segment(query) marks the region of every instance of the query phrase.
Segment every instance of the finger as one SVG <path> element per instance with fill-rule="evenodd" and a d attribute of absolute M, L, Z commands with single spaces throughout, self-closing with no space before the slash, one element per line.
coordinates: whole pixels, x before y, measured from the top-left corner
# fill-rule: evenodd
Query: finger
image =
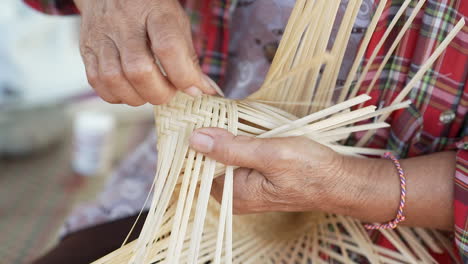
<path fill-rule="evenodd" d="M 270 203 L 270 195 L 268 191 L 269 187 L 269 183 L 265 177 L 260 173 L 254 170 L 243 168 L 235 170 L 233 181 L 234 186 L 233 189 L 233 209 L 235 214 L 242 214 L 267 211 L 274 209 L 274 204 Z M 213 181 L 211 195 L 221 204 L 224 187 L 225 176 L 220 176 Z"/>
<path fill-rule="evenodd" d="M 120 103 L 122 102 L 103 87 L 99 81 L 99 69 L 97 56 L 95 54 L 91 49 L 82 49 L 81 53 L 82 57 L 85 67 L 87 78 L 90 85 L 95 91 L 104 101 L 115 104 L 116 103 Z"/>
<path fill-rule="evenodd" d="M 108 41 L 102 41 L 100 46 L 98 55 L 99 67 L 99 80 L 104 87 L 113 95 L 121 100 L 125 103 L 132 106 L 139 106 L 145 104 L 146 102 L 133 88 L 124 76 L 120 62 L 120 55 L 113 41 L 109 39 Z"/>
<path fill-rule="evenodd" d="M 218 84 L 213 81 L 209 76 L 204 73 L 203 72 L 200 67 L 198 56 L 195 50 L 190 23 L 189 19 L 184 19 L 186 26 L 182 25 L 182 28 L 185 34 L 184 35 L 186 39 L 187 42 L 188 52 L 191 56 L 197 70 L 201 72 L 202 78 L 202 80 L 205 86 L 209 86 L 214 92 L 209 92 L 209 94 L 213 94 L 216 93 L 222 97 L 225 97 L 224 93 L 218 85 Z M 185 11 L 183 8 L 179 8 L 179 12 L 181 17 L 187 18 Z"/>
<path fill-rule="evenodd" d="M 270 189 L 272 189 L 271 183 L 258 171 L 244 168 L 237 169 L 234 175 L 233 204 L 233 212 L 236 214 L 242 214 L 263 212 L 270 211 L 276 210 L 274 202 L 272 202 Z"/>
<path fill-rule="evenodd" d="M 136 36 L 126 36 L 124 41 L 117 42 L 121 56 L 121 63 L 125 76 L 132 86 L 142 98 L 154 105 L 164 104 L 168 102 L 176 92 L 175 88 L 163 75 L 155 63 L 155 60 L 148 46 L 146 39 L 146 35 Z"/>
<path fill-rule="evenodd" d="M 181 20 L 186 21 L 188 18 L 174 15 L 172 13 L 177 11 L 169 11 L 161 9 L 153 11 L 149 16 L 147 22 L 148 34 L 150 39 L 152 51 L 161 63 L 171 83 L 178 89 L 195 96 L 205 93 L 210 94 L 215 94 L 216 92 L 204 79 L 200 68 L 198 64 L 197 57 L 193 48 L 193 44 L 189 42 L 183 27 L 188 27 L 188 22 L 180 22 Z"/>
<path fill-rule="evenodd" d="M 211 194 L 220 204 L 222 200 L 223 191 L 224 187 L 225 176 L 223 175 L 213 179 L 211 191 Z"/>
<path fill-rule="evenodd" d="M 223 129 L 215 128 L 203 128 L 193 132 L 190 138 L 190 144 L 192 148 L 199 152 L 203 153 L 207 156 L 224 164 L 244 167 L 256 169 L 262 171 L 268 164 L 274 150 L 272 144 L 266 144 L 270 139 L 260 139 L 244 136 L 235 136 Z"/>

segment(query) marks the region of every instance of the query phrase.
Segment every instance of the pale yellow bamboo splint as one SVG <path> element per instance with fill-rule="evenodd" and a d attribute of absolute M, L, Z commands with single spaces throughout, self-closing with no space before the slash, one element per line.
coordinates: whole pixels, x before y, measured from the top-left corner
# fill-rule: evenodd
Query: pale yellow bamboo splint
<path fill-rule="evenodd" d="M 232 210 L 233 176 L 234 166 L 227 167 L 189 149 L 188 138 L 195 129 L 202 127 L 215 127 L 224 128 L 235 134 L 262 138 L 294 136 L 304 136 L 321 143 L 342 154 L 355 156 L 380 155 L 387 150 L 366 148 L 362 147 L 376 129 L 389 127 L 384 121 L 391 112 L 409 106 L 410 102 L 404 99 L 464 25 L 462 19 L 434 52 L 391 105 L 378 109 L 374 106 L 358 107 L 371 98 L 366 95 L 354 96 L 366 75 L 356 76 L 363 54 L 387 1 L 380 1 L 360 49 L 343 88 L 336 97 L 338 104 L 332 105 L 337 77 L 354 21 L 363 0 L 349 0 L 336 35 L 332 36 L 332 26 L 336 20 L 340 1 L 320 0 L 298 0 L 293 10 L 282 40 L 262 88 L 247 100 L 237 101 L 208 96 L 193 98 L 184 94 L 177 94 L 169 104 L 155 107 L 159 156 L 157 170 L 152 190 L 151 206 L 139 238 L 93 263 L 101 264 L 200 263 L 300 263 L 304 264 L 333 262 L 350 263 L 356 258 L 365 258 L 371 263 L 436 263 L 427 250 L 438 252 L 446 249 L 453 256 L 450 245 L 444 237 L 436 231 L 431 231 L 418 228 L 398 228 L 394 230 L 378 231 L 394 245 L 397 251 L 390 250 L 374 244 L 360 222 L 349 217 L 318 212 L 296 213 L 272 213 L 244 216 L 233 216 Z M 226 176 L 221 206 L 209 197 L 213 178 L 223 174 Z M 337 143 L 358 131 L 368 131 L 365 137 L 355 146 L 343 146 Z M 406 30 L 425 0 L 420 0 L 402 31 Z M 411 1 L 406 0 L 389 28 L 394 26 Z M 397 37 L 385 59 L 389 57 L 402 37 L 402 32 Z M 374 117 L 377 122 L 365 125 L 353 124 Z M 336 39 L 330 48 L 330 38 Z M 378 47 L 384 44 L 387 33 Z M 357 85 L 351 85 L 357 77 Z"/>

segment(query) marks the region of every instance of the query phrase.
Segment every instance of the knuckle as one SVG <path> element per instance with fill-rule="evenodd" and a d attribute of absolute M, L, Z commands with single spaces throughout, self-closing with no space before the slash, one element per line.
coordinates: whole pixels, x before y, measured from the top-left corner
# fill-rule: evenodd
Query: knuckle
<path fill-rule="evenodd" d="M 171 32 L 163 30 L 157 34 L 156 33 L 156 38 L 152 43 L 151 48 L 152 46 L 152 50 L 158 57 L 162 58 L 166 58 L 171 56 L 174 55 L 181 43 L 180 42 L 179 34 L 176 32 Z"/>
<path fill-rule="evenodd" d="M 99 80 L 99 76 L 95 74 L 91 73 L 90 72 L 87 76 L 88 82 L 91 87 L 97 87 L 100 81 Z"/>
<path fill-rule="evenodd" d="M 90 46 L 83 43 L 81 44 L 80 44 L 79 48 L 81 56 L 83 59 L 85 64 L 86 64 L 90 63 L 93 58 L 95 57 L 95 54 L 93 50 Z"/>
<path fill-rule="evenodd" d="M 270 152 L 265 153 L 268 158 L 269 156 L 272 160 L 281 161 L 285 161 L 294 160 L 294 157 L 296 152 L 291 148 L 287 146 L 277 146 L 279 147 L 275 147 L 275 150 Z"/>
<path fill-rule="evenodd" d="M 262 199 L 267 200 L 271 200 L 271 196 L 272 197 L 280 196 L 278 194 L 278 189 L 269 182 L 266 180 L 265 180 L 261 182 L 258 193 L 259 193 Z"/>
<path fill-rule="evenodd" d="M 100 82 L 104 85 L 108 87 L 112 87 L 117 85 L 122 82 L 122 77 L 120 73 L 110 70 L 104 70 L 101 75 L 99 79 Z"/>
<path fill-rule="evenodd" d="M 92 53 L 92 52 L 91 48 L 87 45 L 85 41 L 81 40 L 79 46 L 79 50 L 81 55 L 86 58 L 88 56 Z"/>
<path fill-rule="evenodd" d="M 272 205 L 276 203 L 281 197 L 282 196 L 278 188 L 265 179 L 264 181 L 262 181 L 257 191 L 258 198 L 256 200 L 258 203 Z"/>
<path fill-rule="evenodd" d="M 258 142 L 257 143 L 257 144 L 254 152 L 257 153 L 258 159 L 259 164 L 258 165 L 263 168 L 267 168 L 275 166 L 276 164 L 279 160 L 279 155 L 278 151 L 281 151 L 281 148 L 277 149 L 276 148 L 272 149 L 271 145 L 275 146 L 275 144 L 270 144 L 269 141 L 262 140 Z"/>
<path fill-rule="evenodd" d="M 128 80 L 132 82 L 133 83 L 138 83 L 136 84 L 143 82 L 146 78 L 146 77 L 150 75 L 153 70 L 153 65 L 150 64 L 143 60 L 131 60 L 129 61 L 123 62 L 122 68 L 124 73 Z"/>
<path fill-rule="evenodd" d="M 81 55 L 93 55 L 98 51 L 100 46 L 104 43 L 109 41 L 109 38 L 104 34 L 97 30 L 86 30 L 84 31 L 82 30 L 79 41 L 79 48 Z"/>
<path fill-rule="evenodd" d="M 221 154 L 222 156 L 222 160 L 225 161 L 228 165 L 232 165 L 237 164 L 237 159 L 236 154 L 234 149 L 235 148 L 225 147 L 222 152 Z"/>

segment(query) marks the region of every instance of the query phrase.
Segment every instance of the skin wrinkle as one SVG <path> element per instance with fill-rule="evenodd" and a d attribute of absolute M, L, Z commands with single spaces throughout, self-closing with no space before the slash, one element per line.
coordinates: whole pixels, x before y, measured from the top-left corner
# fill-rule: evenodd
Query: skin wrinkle
<path fill-rule="evenodd" d="M 85 63 L 89 65 L 89 64 L 93 63 L 94 64 L 91 70 L 89 66 L 87 69 L 87 73 L 88 81 L 92 86 L 97 84 L 98 78 L 99 78 L 97 68 L 98 68 L 97 61 L 97 57 L 93 50 L 88 47 L 83 47 L 81 50 L 82 57 Z"/>
<path fill-rule="evenodd" d="M 112 87 L 115 88 L 110 91 L 113 96 L 116 97 L 120 94 L 124 94 L 120 96 L 123 100 L 127 101 L 129 105 L 135 106 L 139 106 L 144 104 L 145 102 L 142 98 L 141 94 L 136 90 L 134 90 L 132 85 L 128 77 L 122 68 L 121 63 L 121 57 L 118 49 L 115 44 L 115 41 L 106 35 L 102 35 L 108 38 L 103 42 L 107 43 L 107 46 L 103 45 L 99 46 L 101 47 L 99 52 L 98 61 L 101 61 L 100 74 L 99 72 L 100 78 L 99 76 L 100 81 L 108 87 Z"/>
<path fill-rule="evenodd" d="M 339 210 L 344 211 L 347 216 L 352 212 L 356 210 L 356 206 L 361 206 L 365 204 L 365 200 L 366 194 L 368 194 L 372 187 L 367 185 L 362 182 L 362 177 L 354 177 L 355 181 L 347 181 L 346 180 L 347 184 L 343 186 L 339 186 L 339 183 L 346 182 L 344 181 L 335 181 L 335 185 L 330 189 L 334 189 L 338 190 L 341 189 L 347 193 L 342 193 L 334 194 L 335 200 L 334 206 L 340 208 Z M 351 161 L 347 163 L 343 155 L 342 162 L 342 175 L 338 178 L 345 179 L 345 177 L 350 177 L 350 175 L 361 175 L 374 174 L 371 172 L 366 172 L 366 170 L 355 171 Z M 373 163 L 370 158 L 368 161 L 369 166 L 366 168 L 371 168 Z M 373 172 L 373 169 L 369 170 Z"/>
<path fill-rule="evenodd" d="M 169 79 L 183 90 L 193 86 L 189 84 L 196 82 L 201 83 L 201 70 L 197 69 L 196 64 L 194 64 L 192 59 L 195 55 L 193 47 L 187 43 L 187 37 L 176 33 L 181 31 L 180 22 L 172 15 L 165 14 L 161 16 L 156 16 L 152 19 L 156 20 L 150 22 L 153 24 L 160 24 L 165 23 L 165 27 L 153 32 L 150 36 L 152 43 L 151 47 L 153 52 L 160 61 L 166 71 L 169 75 Z M 175 75 L 172 68 L 167 66 L 170 59 L 172 63 L 176 63 L 180 65 L 185 65 L 185 68 L 176 69 L 180 72 L 176 77 L 170 77 Z M 173 54 L 176 53 L 183 53 L 182 60 L 174 61 L 172 62 Z M 197 72 L 197 76 L 189 74 L 190 72 Z M 187 49 L 189 45 L 192 48 Z"/>
<path fill-rule="evenodd" d="M 215 145 L 215 150 L 222 161 L 232 164 L 242 163 L 242 159 L 232 152 L 240 149 L 235 146 L 245 145 L 250 147 L 243 149 L 250 156 L 255 157 L 253 161 L 259 164 L 254 167 L 265 172 L 265 176 L 254 170 L 247 173 L 237 170 L 235 174 L 235 182 L 240 177 L 245 177 L 247 183 L 252 182 L 251 179 L 259 176 L 263 177 L 255 199 L 249 198 L 254 192 L 250 191 L 248 187 L 258 188 L 250 184 L 240 191 L 238 190 L 243 187 L 235 185 L 235 197 L 243 201 L 244 209 L 236 204 L 236 212 L 240 213 L 259 212 L 263 210 L 268 210 L 271 204 L 275 204 L 275 208 L 288 211 L 293 211 L 296 204 L 307 196 L 316 193 L 321 193 L 323 189 L 324 175 L 321 177 L 316 177 L 312 176 L 315 169 L 323 167 L 332 162 L 320 162 L 318 166 L 312 167 L 307 154 L 310 150 L 305 147 L 306 151 L 299 151 L 311 141 L 299 137 L 287 139 L 271 139 L 257 140 L 253 138 L 242 136 L 234 136 L 229 134 L 219 135 L 212 135 L 208 133 L 209 136 L 213 136 L 215 140 L 221 141 L 238 142 L 229 147 L 222 147 L 229 143 Z M 222 191 L 213 192 L 218 199 L 221 197 Z M 307 181 L 300 185 L 295 184 L 298 180 L 300 181 L 307 178 Z M 216 181 L 215 188 L 221 188 L 221 181 Z M 252 205 L 252 201 L 264 201 L 259 205 Z M 324 147 L 319 149 L 333 153 L 329 149 Z M 291 175 L 291 167 L 296 169 L 296 173 Z M 309 202 L 308 208 L 311 208 L 316 202 Z"/>
<path fill-rule="evenodd" d="M 230 166 L 255 167 L 255 171 L 240 167 L 234 173 L 234 192 L 233 196 L 234 212 L 240 214 L 281 211 L 286 212 L 322 211 L 334 214 L 347 215 L 365 222 L 374 222 L 385 223 L 395 218 L 400 198 L 400 181 L 393 162 L 380 158 L 369 159 L 343 156 L 320 144 L 304 138 L 275 138 L 265 139 L 237 137 L 220 128 L 204 128 L 196 131 L 212 137 L 214 141 L 214 150 L 204 155 L 223 163 L 228 162 Z M 407 202 L 405 210 L 406 221 L 402 225 L 436 228 L 450 230 L 453 222 L 453 176 L 455 165 L 455 151 L 450 151 L 401 160 L 407 179 Z M 223 177 L 218 177 L 212 191 L 218 202 L 222 196 Z M 227 150 L 229 157 L 224 154 Z"/>
<path fill-rule="evenodd" d="M 315 142 L 299 138 L 265 139 L 253 139 L 224 135 L 219 131 L 211 133 L 222 147 L 214 153 L 209 153 L 210 157 L 219 160 L 227 159 L 235 165 L 252 167 L 258 170 L 236 170 L 234 181 L 234 207 L 243 213 L 269 211 L 296 211 L 321 210 L 333 213 L 349 215 L 365 221 L 385 222 L 394 217 L 399 197 L 399 181 L 393 164 L 385 160 L 365 160 L 341 156 Z M 207 93 L 211 92 L 202 81 L 200 68 L 191 62 L 196 55 L 192 44 L 189 23 L 178 1 L 174 0 L 111 0 L 75 0 L 83 16 L 80 46 L 85 62 L 87 73 L 95 69 L 98 79 L 90 81 L 101 96 L 106 92 L 116 97 L 112 101 L 119 100 L 131 105 L 136 105 L 134 94 L 141 95 L 142 91 L 151 90 L 143 99 L 148 102 L 163 103 L 170 98 L 176 89 L 184 90 L 190 85 L 197 86 Z M 453 195 L 454 151 L 427 155 L 400 161 L 408 175 L 408 186 L 407 220 L 404 224 L 449 229 L 453 223 Z M 138 73 L 129 77 L 124 74 L 129 69 L 123 66 L 127 59 L 120 55 L 140 47 L 136 53 L 153 61 L 160 57 L 169 78 L 144 79 L 149 75 L 141 69 L 135 69 Z M 106 62 L 115 64 L 120 84 L 114 78 L 104 80 L 100 74 Z M 105 52 L 115 52 L 116 56 L 104 56 L 98 51 L 107 45 L 107 38 L 111 38 L 114 48 Z M 84 53 L 90 50 L 96 57 L 95 61 Z M 136 39 L 134 44 L 132 34 L 138 30 L 144 31 L 134 35 Z M 222 184 L 215 184 L 213 188 L 222 188 Z M 174 47 L 178 52 L 169 55 Z M 160 72 L 155 66 L 153 73 Z M 218 189 L 212 193 L 221 193 Z"/>
<path fill-rule="evenodd" d="M 162 31 L 162 30 L 153 36 L 156 36 L 154 37 L 156 41 L 152 42 L 152 49 L 155 54 L 158 54 L 158 57 L 162 59 L 166 58 L 170 58 L 174 53 L 175 52 L 181 52 L 175 48 L 180 44 L 179 40 L 179 36 L 171 31 Z"/>
<path fill-rule="evenodd" d="M 260 167 L 265 168 L 269 168 L 273 167 L 274 163 L 276 160 L 273 155 L 275 155 L 278 153 L 274 150 L 267 150 L 268 146 L 269 145 L 265 146 L 265 141 L 261 141 L 261 143 L 256 145 L 254 152 L 254 153 L 260 155 L 258 156 L 263 157 L 260 159 L 262 163 L 261 162 Z M 271 184 L 274 186 L 273 182 Z M 272 155 L 270 154 L 275 153 Z"/>
<path fill-rule="evenodd" d="M 144 84 L 147 77 L 152 77 L 148 75 L 151 75 L 155 65 L 148 64 L 143 61 L 145 60 L 135 59 L 133 61 L 129 61 L 125 60 L 123 63 L 123 71 L 125 75 L 130 82 L 131 84 L 138 85 L 142 85 Z"/>
<path fill-rule="evenodd" d="M 110 93 L 104 89 L 101 89 L 99 86 L 98 62 L 97 56 L 91 51 L 93 50 L 88 50 L 83 57 L 83 59 L 88 66 L 87 68 L 86 66 L 86 73 L 88 81 L 88 83 L 92 86 L 94 86 L 98 95 L 105 100 L 110 103 L 120 103 L 121 101 L 117 99 Z"/>
<path fill-rule="evenodd" d="M 254 212 L 260 208 L 263 208 L 265 203 L 262 194 L 261 188 L 259 189 L 247 188 L 247 186 L 252 186 L 257 187 L 259 186 L 251 183 L 254 179 L 255 175 L 254 176 L 255 171 L 246 169 L 240 173 L 242 174 L 237 174 L 237 179 L 245 179 L 240 182 L 238 180 L 234 182 L 241 183 L 236 187 L 234 187 L 236 196 L 240 198 L 234 202 L 235 206 L 235 214 L 242 214 L 245 212 Z M 251 199 L 255 197 L 258 199 Z M 247 202 L 241 202 L 245 200 Z"/>
<path fill-rule="evenodd" d="M 160 104 L 167 103 L 175 94 L 176 90 L 187 91 L 194 95 L 199 93 L 216 94 L 215 90 L 204 81 L 202 72 L 198 64 L 198 57 L 193 46 L 189 20 L 178 0 L 155 1 L 151 0 L 103 0 L 99 1 L 89 0 L 75 0 L 76 4 L 82 15 L 80 50 L 84 58 L 91 49 L 98 57 L 98 65 L 99 71 L 104 72 L 114 70 L 120 74 L 115 81 L 100 77 L 89 83 L 103 99 L 111 103 L 120 102 L 134 106 L 138 106 L 148 102 L 152 104 Z M 112 50 L 104 52 L 115 55 L 109 56 L 101 56 L 101 49 L 109 48 L 110 44 L 106 43 L 110 39 L 114 44 Z M 159 67 L 155 64 L 157 58 L 163 66 L 168 78 L 161 73 Z M 87 72 L 93 72 L 88 68 L 93 68 L 89 58 L 84 60 Z M 108 61 L 114 67 L 109 69 L 101 69 Z M 118 66 L 114 61 L 119 61 Z M 188 87 L 193 87 L 189 92 Z"/>
<path fill-rule="evenodd" d="M 115 34 L 116 39 L 120 41 L 117 42 L 125 43 L 125 44 L 129 42 L 138 42 L 144 39 L 147 41 L 146 38 L 146 31 L 145 31 L 143 26 L 141 27 L 134 27 L 132 30 L 124 29 L 117 34 Z M 125 46 L 116 46 L 119 48 L 125 48 Z M 135 54 L 136 57 L 142 56 L 139 54 Z"/>
<path fill-rule="evenodd" d="M 249 196 L 253 197 L 257 197 L 257 199 L 250 199 L 251 201 L 253 200 L 254 202 L 250 204 L 250 208 L 247 208 L 246 212 L 261 212 L 261 210 L 267 210 L 270 203 L 269 204 L 270 199 L 269 192 L 264 188 L 268 186 L 268 185 L 269 184 L 265 185 L 266 182 L 264 177 L 263 177 L 256 171 L 252 170 L 249 174 L 250 177 L 246 177 L 248 178 L 246 179 L 250 179 L 250 182 L 247 180 L 246 183 L 250 183 L 246 186 L 249 186 L 252 181 L 260 179 L 260 184 L 255 184 L 256 188 L 253 192 L 249 193 Z M 247 190 L 250 188 L 246 188 Z"/>
<path fill-rule="evenodd" d="M 120 55 L 117 49 L 117 45 L 113 39 L 108 35 L 106 33 L 102 35 L 106 38 L 101 40 L 102 44 L 107 44 L 107 46 L 103 45 L 99 45 L 99 56 L 97 57 L 104 58 L 105 58 L 107 54 L 105 54 L 106 50 L 110 49 L 115 50 L 116 59 L 120 61 Z M 111 78 L 121 74 L 121 73 L 118 68 L 115 67 L 115 65 L 110 65 L 106 63 L 101 63 L 101 65 L 107 65 L 102 67 L 101 66 L 102 72 L 105 75 L 109 75 Z"/>

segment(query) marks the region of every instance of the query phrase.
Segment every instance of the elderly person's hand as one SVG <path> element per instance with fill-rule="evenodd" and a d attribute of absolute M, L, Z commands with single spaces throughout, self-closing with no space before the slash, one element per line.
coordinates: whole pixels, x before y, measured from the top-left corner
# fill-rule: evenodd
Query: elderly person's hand
<path fill-rule="evenodd" d="M 166 103 L 178 89 L 195 96 L 203 93 L 212 94 L 216 93 L 206 80 L 198 64 L 197 56 L 193 47 L 189 20 L 184 11 L 177 0 L 165 0 L 161 1 L 149 0 L 74 0 L 82 15 L 80 50 L 83 58 L 89 83 L 104 100 L 111 103 L 124 103 L 134 106 L 138 106 L 148 102 L 152 104 L 159 104 Z M 158 58 L 168 77 L 163 75 L 156 63 Z"/>
<path fill-rule="evenodd" d="M 320 144 L 303 137 L 261 139 L 242 136 L 234 136 L 225 130 L 217 128 L 203 128 L 194 132 L 189 141 L 192 148 L 224 164 L 242 167 L 235 171 L 233 202 L 234 212 L 239 214 L 274 211 L 307 211 L 318 210 L 352 216 L 367 222 L 385 222 L 395 218 L 400 198 L 400 189 L 399 178 L 392 162 L 384 159 L 368 159 L 343 156 Z M 406 224 L 439 228 L 450 229 L 453 222 L 452 204 L 453 186 L 452 177 L 455 165 L 454 152 L 445 152 L 400 161 L 407 174 L 407 189 Z M 219 201 L 222 196 L 224 177 L 219 177 L 213 181 L 212 195 Z"/>
<path fill-rule="evenodd" d="M 335 186 L 344 183 L 345 179 L 342 174 L 343 157 L 326 147 L 302 137 L 288 138 L 257 139 L 245 136 L 234 136 L 221 129 L 200 129 L 191 138 L 191 144 L 193 148 L 224 164 L 244 167 L 235 171 L 234 182 L 234 212 L 240 214 L 267 211 L 305 211 L 314 209 L 325 200 L 331 186 Z M 222 196 L 224 177 L 219 177 L 213 183 L 212 195 L 219 200 Z M 208 142 L 211 138 L 213 139 L 212 143 Z"/>

